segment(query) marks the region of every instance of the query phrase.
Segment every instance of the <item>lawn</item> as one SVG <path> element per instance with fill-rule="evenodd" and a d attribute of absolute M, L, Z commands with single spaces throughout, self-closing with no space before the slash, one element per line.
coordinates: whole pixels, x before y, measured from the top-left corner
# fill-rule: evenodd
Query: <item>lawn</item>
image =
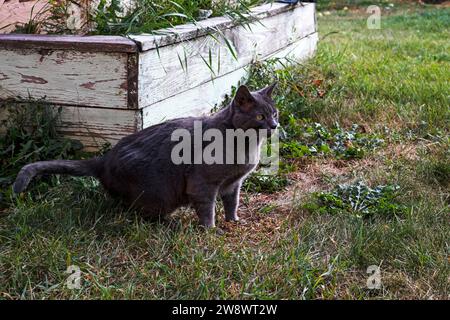
<path fill-rule="evenodd" d="M 277 72 L 271 63 L 255 64 L 249 86 L 258 87 L 278 78 L 277 102 L 281 111 L 281 122 L 286 133 L 282 146 L 282 173 L 275 177 L 252 177 L 241 196 L 239 215 L 246 221 L 238 224 L 225 222 L 219 206 L 218 225 L 224 232 L 200 230 L 192 210 L 184 209 L 176 212 L 171 223 L 147 222 L 109 198 L 94 179 L 63 177 L 36 182 L 32 191 L 13 199 L 8 191 L 3 194 L 5 206 L 0 212 L 0 299 L 92 299 L 216 299 L 449 299 L 450 175 L 449 99 L 450 95 L 450 8 L 394 2 L 393 7 L 383 0 L 381 30 L 368 30 L 366 24 L 365 1 L 347 1 L 345 6 L 323 1 L 318 21 L 321 38 L 316 56 L 302 65 L 288 65 Z M 82 273 L 81 289 L 66 288 L 67 268 L 70 264 L 79 266 Z M 378 289 L 367 288 L 368 266 L 379 266 L 381 283 Z"/>

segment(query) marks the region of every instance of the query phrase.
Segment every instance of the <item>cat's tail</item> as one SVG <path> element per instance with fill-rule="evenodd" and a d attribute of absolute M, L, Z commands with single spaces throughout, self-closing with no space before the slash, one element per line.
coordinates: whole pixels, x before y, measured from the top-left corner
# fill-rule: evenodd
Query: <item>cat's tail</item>
<path fill-rule="evenodd" d="M 13 185 L 13 190 L 15 193 L 19 193 L 25 190 L 30 182 L 36 175 L 47 174 L 67 174 L 75 176 L 91 176 L 98 177 L 101 166 L 101 158 L 93 158 L 95 159 L 83 160 L 64 160 L 42 161 L 37 162 L 26 165 L 21 169 Z"/>

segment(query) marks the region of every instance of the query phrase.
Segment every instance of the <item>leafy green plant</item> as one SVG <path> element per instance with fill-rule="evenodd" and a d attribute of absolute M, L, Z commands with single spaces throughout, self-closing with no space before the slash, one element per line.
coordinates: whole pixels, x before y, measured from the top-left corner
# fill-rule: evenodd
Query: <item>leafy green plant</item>
<path fill-rule="evenodd" d="M 322 213 L 348 213 L 360 217 L 368 217 L 376 214 L 385 216 L 401 214 L 405 213 L 406 207 L 396 201 L 400 187 L 397 185 L 379 185 L 373 188 L 360 181 L 356 183 L 347 185 L 339 185 L 329 192 L 320 192 L 314 194 L 315 201 L 306 205 L 308 209 Z"/>
<path fill-rule="evenodd" d="M 67 21 L 71 16 L 71 5 L 79 6 L 83 8 L 83 4 L 74 0 L 48 0 L 47 3 L 38 10 L 35 7 L 38 2 L 35 3 L 32 8 L 27 22 L 15 24 L 15 29 L 12 33 L 35 34 L 45 33 L 50 34 L 71 34 L 81 32 L 78 30 L 72 30 L 67 26 Z M 11 26 L 7 25 L 4 28 Z"/>
<path fill-rule="evenodd" d="M 248 192 L 261 193 L 272 193 L 283 190 L 289 183 L 289 181 L 285 175 L 280 173 L 276 175 L 265 175 L 255 172 L 248 177 L 244 182 L 243 189 Z"/>
<path fill-rule="evenodd" d="M 152 33 L 156 30 L 175 26 L 180 24 L 189 23 L 195 23 L 203 18 L 203 13 L 208 10 L 214 16 L 219 16 L 223 15 L 228 16 L 234 20 L 243 23 L 248 22 L 248 18 L 244 15 L 250 11 L 250 7 L 262 2 L 257 0 L 239 0 L 234 3 L 227 1 L 221 1 L 213 2 L 210 0 L 175 0 L 171 1 L 159 0 L 138 0 L 133 8 L 127 12 L 122 7 L 119 0 L 105 1 L 107 0 L 101 0 L 96 9 L 90 18 L 95 25 L 94 34 L 111 34 L 118 35 L 132 33 Z"/>
<path fill-rule="evenodd" d="M 42 101 L 36 101 L 19 107 L 16 103 L 3 103 L 0 108 L 8 114 L 7 119 L 3 121 L 2 126 L 6 128 L 6 131 L 0 135 L 0 179 L 1 193 L 5 196 L 14 180 L 21 167 L 31 162 L 51 159 L 72 158 L 82 148 L 82 144 L 78 141 L 61 137 L 56 130 L 57 124 L 59 120 L 61 109 L 55 110 Z"/>
<path fill-rule="evenodd" d="M 285 126 L 285 140 L 282 146 L 282 155 L 287 158 L 294 158 L 304 156 L 326 155 L 331 154 L 338 158 L 348 159 L 357 158 L 362 158 L 367 151 L 376 149 L 385 142 L 378 135 L 365 133 L 363 129 L 357 124 L 353 124 L 351 128 L 347 130 L 343 129 L 337 122 L 333 128 L 328 128 L 319 123 L 315 123 L 305 120 L 297 120 L 292 115 L 287 126 Z"/>

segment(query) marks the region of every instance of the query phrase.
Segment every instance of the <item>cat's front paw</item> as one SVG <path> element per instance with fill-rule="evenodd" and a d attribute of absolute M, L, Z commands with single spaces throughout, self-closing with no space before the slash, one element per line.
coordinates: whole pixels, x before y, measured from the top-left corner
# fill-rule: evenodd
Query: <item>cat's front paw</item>
<path fill-rule="evenodd" d="M 215 221 L 210 219 L 201 219 L 199 225 L 204 228 L 207 229 L 216 227 L 215 226 Z"/>
<path fill-rule="evenodd" d="M 236 215 L 229 215 L 231 216 L 226 216 L 225 219 L 227 222 L 236 222 L 240 221 L 240 218 Z"/>

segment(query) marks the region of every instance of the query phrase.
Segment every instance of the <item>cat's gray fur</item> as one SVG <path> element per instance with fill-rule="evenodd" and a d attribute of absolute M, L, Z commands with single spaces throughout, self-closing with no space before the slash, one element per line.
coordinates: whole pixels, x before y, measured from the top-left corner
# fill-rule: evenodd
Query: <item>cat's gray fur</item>
<path fill-rule="evenodd" d="M 225 129 L 274 129 L 278 123 L 278 114 L 271 97 L 275 84 L 260 90 L 252 93 L 244 86 L 239 87 L 233 100 L 229 105 L 211 116 L 181 118 L 158 124 L 123 138 L 104 156 L 87 160 L 74 161 L 66 160 L 44 161 L 29 164 L 23 167 L 18 175 L 13 187 L 16 193 L 22 192 L 34 176 L 42 174 L 67 174 L 79 176 L 93 176 L 99 179 L 107 191 L 124 199 L 142 209 L 143 214 L 149 216 L 164 216 L 181 206 L 191 204 L 197 212 L 201 225 L 208 227 L 215 227 L 215 207 L 216 197 L 221 196 L 227 221 L 238 221 L 237 211 L 240 188 L 245 177 L 255 168 L 256 164 L 174 164 L 171 160 L 171 150 L 177 142 L 171 140 L 171 134 L 175 129 L 184 128 L 192 133 L 194 121 L 202 121 L 203 131 L 212 128 L 219 129 L 225 138 Z M 259 143 L 258 150 L 252 150 L 259 153 Z"/>

